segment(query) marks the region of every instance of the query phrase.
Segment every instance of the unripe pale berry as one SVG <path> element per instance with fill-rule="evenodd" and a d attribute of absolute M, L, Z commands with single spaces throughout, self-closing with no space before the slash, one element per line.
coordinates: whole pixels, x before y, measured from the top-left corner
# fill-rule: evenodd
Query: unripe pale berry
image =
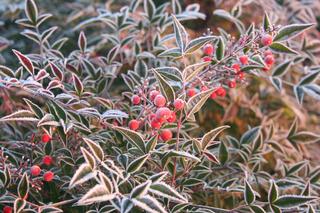
<path fill-rule="evenodd" d="M 212 55 L 214 51 L 214 48 L 212 44 L 206 44 L 203 49 L 204 54 L 208 55 Z"/>
<path fill-rule="evenodd" d="M 272 44 L 273 40 L 272 36 L 268 34 L 266 34 L 262 36 L 261 41 L 262 45 L 264 46 L 268 46 Z"/>
<path fill-rule="evenodd" d="M 193 88 L 191 88 L 187 90 L 187 95 L 190 97 L 194 97 L 192 96 L 196 95 L 196 90 Z"/>
<path fill-rule="evenodd" d="M 274 59 L 273 55 L 269 55 L 267 56 L 266 56 L 264 60 L 266 64 L 270 66 L 274 64 L 275 59 Z"/>
<path fill-rule="evenodd" d="M 154 100 L 154 104 L 158 107 L 161 107 L 165 106 L 166 102 L 166 100 L 164 96 L 160 94 L 156 96 Z"/>
<path fill-rule="evenodd" d="M 140 104 L 141 98 L 137 95 L 133 95 L 131 99 L 132 103 L 135 105 L 136 105 Z"/>
<path fill-rule="evenodd" d="M 160 134 L 160 138 L 165 142 L 171 139 L 172 139 L 172 133 L 169 129 L 165 129 L 163 130 L 162 130 Z"/>
<path fill-rule="evenodd" d="M 171 114 L 167 120 L 169 123 L 172 123 L 176 121 L 176 113 L 172 111 Z"/>
<path fill-rule="evenodd" d="M 37 165 L 35 165 L 31 167 L 30 170 L 32 176 L 38 176 L 41 172 L 41 168 Z"/>
<path fill-rule="evenodd" d="M 243 55 L 239 57 L 239 59 L 241 63 L 241 64 L 245 65 L 248 64 L 248 56 L 247 55 Z"/>
<path fill-rule="evenodd" d="M 52 181 L 54 177 L 54 173 L 50 171 L 46 171 L 48 172 L 44 173 L 43 177 L 44 181 L 49 182 L 51 182 Z"/>
<path fill-rule="evenodd" d="M 165 107 L 163 107 L 159 108 L 156 112 L 156 118 L 159 119 L 163 119 L 165 120 L 169 118 L 171 114 L 171 110 L 169 108 Z"/>
<path fill-rule="evenodd" d="M 51 165 L 52 161 L 52 157 L 48 155 L 47 155 L 43 157 L 43 164 L 47 165 L 47 166 Z"/>
<path fill-rule="evenodd" d="M 211 99 L 215 99 L 217 96 L 216 91 L 215 91 L 211 93 L 210 97 Z"/>
<path fill-rule="evenodd" d="M 48 143 L 51 139 L 50 135 L 49 135 L 45 133 L 44 133 L 41 138 L 42 142 L 44 143 Z"/>
<path fill-rule="evenodd" d="M 185 102 L 181 99 L 176 99 L 174 102 L 174 106 L 176 110 L 180 110 L 183 109 Z"/>
<path fill-rule="evenodd" d="M 129 128 L 132 130 L 137 130 L 139 128 L 140 122 L 137 120 L 134 119 L 132 120 L 128 123 Z"/>
<path fill-rule="evenodd" d="M 152 90 L 149 95 L 150 100 L 153 101 L 154 101 L 155 97 L 160 94 L 160 92 L 156 90 Z"/>
<path fill-rule="evenodd" d="M 8 206 L 4 206 L 3 211 L 3 213 L 12 213 L 12 207 Z"/>
<path fill-rule="evenodd" d="M 233 81 L 229 81 L 228 84 L 229 88 L 235 88 L 236 87 L 236 83 L 233 79 Z"/>
<path fill-rule="evenodd" d="M 224 97 L 226 95 L 226 91 L 223 87 L 219 87 L 216 91 L 216 94 L 221 97 Z"/>
<path fill-rule="evenodd" d="M 208 56 L 206 56 L 201 59 L 205 62 L 209 62 L 212 61 L 212 57 Z"/>
<path fill-rule="evenodd" d="M 232 70 L 233 68 L 236 72 L 236 73 L 240 72 L 240 65 L 238 64 L 233 64 L 232 66 Z"/>
<path fill-rule="evenodd" d="M 151 120 L 151 127 L 154 129 L 160 129 L 161 127 L 161 123 L 155 118 Z"/>

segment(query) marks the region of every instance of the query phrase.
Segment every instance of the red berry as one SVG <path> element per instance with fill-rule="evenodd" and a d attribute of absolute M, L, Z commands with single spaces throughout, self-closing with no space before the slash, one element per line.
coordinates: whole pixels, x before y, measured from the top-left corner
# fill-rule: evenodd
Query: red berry
<path fill-rule="evenodd" d="M 212 57 L 208 56 L 206 56 L 201 59 L 205 62 L 209 62 L 212 61 Z"/>
<path fill-rule="evenodd" d="M 160 94 L 160 92 L 156 90 L 152 90 L 149 95 L 150 100 L 153 101 L 154 101 L 155 97 Z"/>
<path fill-rule="evenodd" d="M 243 79 L 245 75 L 244 72 L 239 72 L 237 75 L 239 79 Z"/>
<path fill-rule="evenodd" d="M 264 46 L 268 46 L 272 44 L 273 40 L 272 36 L 268 34 L 266 34 L 262 36 L 261 41 L 262 45 Z"/>
<path fill-rule="evenodd" d="M 184 105 L 185 102 L 181 99 L 176 99 L 174 102 L 174 106 L 176 110 L 180 110 L 183 109 Z"/>
<path fill-rule="evenodd" d="M 236 72 L 236 73 L 240 72 L 240 65 L 238 64 L 233 64 L 232 66 L 232 70 L 233 68 Z"/>
<path fill-rule="evenodd" d="M 216 94 L 221 97 L 224 97 L 226 95 L 226 91 L 223 87 L 219 87 L 216 91 Z"/>
<path fill-rule="evenodd" d="M 3 213 L 11 213 L 12 211 L 12 207 L 8 206 L 4 206 L 3 211 Z"/>
<path fill-rule="evenodd" d="M 137 120 L 134 119 L 132 120 L 128 123 L 129 128 L 132 130 L 137 130 L 139 128 L 140 122 Z"/>
<path fill-rule="evenodd" d="M 201 91 L 204 92 L 202 91 L 207 91 L 208 89 L 208 87 L 204 85 L 205 86 L 201 86 Z"/>
<path fill-rule="evenodd" d="M 47 165 L 47 166 L 51 165 L 52 161 L 52 157 L 48 155 L 47 155 L 43 157 L 43 164 Z"/>
<path fill-rule="evenodd" d="M 165 142 L 171 139 L 172 139 L 172 132 L 170 130 L 166 129 L 162 130 L 160 134 L 160 138 Z"/>
<path fill-rule="evenodd" d="M 266 58 L 264 60 L 266 64 L 270 66 L 274 64 L 275 59 L 274 59 L 273 55 L 270 55 L 266 56 Z"/>
<path fill-rule="evenodd" d="M 271 50 L 267 50 L 263 53 L 265 58 L 266 57 L 269 55 L 273 55 L 272 51 Z"/>
<path fill-rule="evenodd" d="M 214 48 L 212 44 L 206 44 L 203 49 L 204 54 L 208 55 L 212 55 L 214 51 Z"/>
<path fill-rule="evenodd" d="M 131 99 L 131 100 L 134 105 L 138 105 L 140 103 L 141 99 L 138 95 L 133 95 Z"/>
<path fill-rule="evenodd" d="M 161 107 L 165 106 L 166 102 L 166 100 L 164 96 L 160 94 L 156 96 L 154 100 L 154 104 L 158 107 Z"/>
<path fill-rule="evenodd" d="M 193 88 L 191 88 L 187 90 L 187 95 L 190 97 L 194 97 L 192 96 L 196 95 L 196 90 Z"/>
<path fill-rule="evenodd" d="M 151 122 L 151 127 L 154 129 L 160 129 L 161 127 L 161 123 L 156 119 L 152 119 Z"/>
<path fill-rule="evenodd" d="M 270 70 L 270 67 L 267 65 L 268 66 L 266 66 L 262 69 L 265 73 L 266 72 Z"/>
<path fill-rule="evenodd" d="M 32 176 L 38 176 L 41 172 L 41 168 L 37 165 L 35 165 L 31 167 L 30 170 Z"/>
<path fill-rule="evenodd" d="M 241 64 L 245 65 L 248 64 L 248 56 L 247 55 L 243 55 L 239 57 L 239 59 L 241 63 Z"/>
<path fill-rule="evenodd" d="M 233 79 L 233 81 L 229 81 L 228 84 L 229 88 L 235 88 L 236 87 L 236 83 Z"/>
<path fill-rule="evenodd" d="M 169 108 L 165 107 L 163 107 L 159 108 L 156 112 L 156 118 L 158 119 L 162 119 L 166 120 L 170 117 L 171 113 L 171 110 Z"/>
<path fill-rule="evenodd" d="M 49 135 L 45 133 L 45 134 L 42 135 L 41 139 L 43 143 L 46 143 L 50 141 L 51 139 L 50 135 Z"/>
<path fill-rule="evenodd" d="M 210 97 L 211 99 L 215 99 L 217 96 L 216 91 L 215 91 L 211 93 Z"/>
<path fill-rule="evenodd" d="M 169 123 L 172 123 L 176 121 L 176 113 L 172 111 L 171 114 L 167 120 Z"/>
<path fill-rule="evenodd" d="M 54 173 L 50 171 L 46 171 L 48 172 L 44 173 L 43 177 L 44 181 L 48 182 L 52 181 L 54 177 Z"/>

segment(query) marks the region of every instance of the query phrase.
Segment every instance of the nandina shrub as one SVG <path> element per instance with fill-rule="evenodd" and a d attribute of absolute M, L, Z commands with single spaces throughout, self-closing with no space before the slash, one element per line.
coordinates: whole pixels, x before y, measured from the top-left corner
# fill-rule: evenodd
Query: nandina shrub
<path fill-rule="evenodd" d="M 237 94 L 237 88 L 254 88 L 254 79 L 263 79 L 272 83 L 279 92 L 283 92 L 282 84 L 291 85 L 298 102 L 302 103 L 305 93 L 319 99 L 320 90 L 317 81 L 320 68 L 312 67 L 300 76 L 298 83 L 289 82 L 285 77 L 292 67 L 304 62 L 306 57 L 300 50 L 291 48 L 291 40 L 312 26 L 312 24 L 295 24 L 280 26 L 273 24 L 266 13 L 260 25 L 252 24 L 246 27 L 239 19 L 239 10 L 215 10 L 214 14 L 234 22 L 239 32 L 239 37 L 232 37 L 226 31 L 219 29 L 220 34 L 209 33 L 193 39 L 180 21 L 204 18 L 197 4 L 189 5 L 183 10 L 178 1 L 156 5 L 152 0 L 134 1 L 115 12 L 101 8 L 97 10 L 99 16 L 84 20 L 73 29 L 78 33 L 77 49 L 67 53 L 63 50 L 66 40 L 57 35 L 57 27 L 46 28 L 50 23 L 50 14 L 42 13 L 33 0 L 25 0 L 25 17 L 15 22 L 27 28 L 21 33 L 37 45 L 30 54 L 13 48 L 12 53 L 20 63 L 15 66 L 0 65 L 1 75 L 0 81 L 2 102 L 0 168 L 1 204 L 4 212 L 210 212 L 314 212 L 319 210 L 319 187 L 320 169 L 310 161 L 298 158 L 295 164 L 290 162 L 291 150 L 302 151 L 305 143 L 319 142 L 319 134 L 301 130 L 297 118 L 288 129 L 277 130 L 277 125 L 261 123 L 257 126 L 250 126 L 239 138 L 228 133 L 233 124 L 217 126 L 208 132 L 202 132 L 198 125 L 199 115 L 208 104 L 229 99 L 231 93 Z M 277 161 L 274 169 L 270 165 L 273 160 Z M 101 49 L 107 49 L 107 53 L 101 53 Z"/>

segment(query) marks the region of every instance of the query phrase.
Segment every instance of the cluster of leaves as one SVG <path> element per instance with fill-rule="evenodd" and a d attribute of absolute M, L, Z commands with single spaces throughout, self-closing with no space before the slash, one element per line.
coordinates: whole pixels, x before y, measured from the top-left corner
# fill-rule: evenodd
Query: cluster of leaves
<path fill-rule="evenodd" d="M 220 36 L 210 34 L 191 39 L 181 21 L 204 18 L 197 4 L 189 5 L 183 10 L 178 0 L 156 6 L 152 0 L 133 1 L 116 12 L 98 8 L 98 16 L 79 23 L 74 30 L 87 29 L 79 33 L 77 49 L 66 54 L 61 51 L 68 39 L 55 36 L 58 27 L 43 28 L 44 24 L 50 21 L 51 14 L 41 13 L 33 0 L 25 0 L 25 18 L 17 20 L 17 24 L 27 28 L 21 33 L 38 45 L 37 51 L 29 54 L 13 50 L 20 64 L 16 69 L 0 65 L 0 77 L 1 94 L 6 115 L 1 118 L 0 183 L 1 205 L 12 206 L 15 212 L 60 212 L 64 211 L 115 212 L 271 212 L 301 211 L 314 212 L 319 209 L 320 168 L 307 161 L 291 164 L 285 163 L 288 155 L 282 146 L 289 146 L 300 152 L 304 143 L 314 143 L 320 141 L 320 136 L 314 133 L 299 130 L 297 121 L 293 122 L 289 130 L 280 132 L 273 124 L 250 127 L 239 139 L 226 134 L 229 125 L 219 126 L 204 134 L 196 134 L 198 127 L 195 114 L 200 111 L 207 102 L 223 99 L 231 81 L 242 86 L 250 83 L 250 76 L 269 79 L 277 89 L 282 92 L 282 84 L 291 84 L 298 100 L 302 104 L 304 92 L 319 99 L 319 86 L 316 82 L 320 69 L 311 67 L 296 84 L 283 79 L 291 66 L 302 62 L 306 57 L 291 44 L 291 39 L 313 25 L 309 24 L 294 24 L 282 27 L 274 26 L 265 14 L 261 28 L 252 24 L 247 29 L 239 19 L 239 12 L 213 11 L 217 15 L 234 22 L 241 35 L 239 39 L 232 38 L 226 31 L 220 30 Z M 152 124 L 152 114 L 157 114 L 163 106 L 178 117 L 171 122 L 164 122 L 156 129 Z M 206 44 L 211 44 L 215 51 L 210 54 L 210 60 L 203 62 L 193 56 Z M 268 51 L 280 57 L 275 67 L 267 67 L 263 54 Z M 156 91 L 164 97 L 165 102 L 160 108 L 150 97 L 151 91 Z M 269 153 L 278 153 L 278 168 L 268 168 Z M 32 173 L 31 168 L 35 165 L 41 165 L 41 174 L 54 174 L 53 180 Z M 271 45 L 260 45 L 264 35 L 271 35 L 273 41 Z M 139 120 L 139 127 L 134 129 L 128 127 L 131 120 Z M 176 109 L 173 104 L 178 99 L 184 103 L 183 109 Z M 53 157 L 53 163 L 40 163 L 45 156 Z M 172 133 L 168 140 L 164 140 L 161 134 L 166 131 Z M 50 136 L 51 141 L 40 142 L 43 134 Z M 240 72 L 245 75 L 244 80 L 234 68 L 235 64 L 239 65 Z M 107 46 L 108 54 L 99 53 L 101 46 Z M 139 102 L 131 104 L 131 97 L 139 97 Z M 20 98 L 21 102 L 11 103 L 14 98 Z"/>

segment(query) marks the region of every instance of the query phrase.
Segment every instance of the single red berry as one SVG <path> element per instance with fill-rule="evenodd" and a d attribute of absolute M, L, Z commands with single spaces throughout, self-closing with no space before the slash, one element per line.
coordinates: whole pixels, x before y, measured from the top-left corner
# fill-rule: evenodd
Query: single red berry
<path fill-rule="evenodd" d="M 267 46 L 271 45 L 273 41 L 273 37 L 271 35 L 267 34 L 266 34 L 262 36 L 261 41 L 261 42 L 263 46 Z"/>
<path fill-rule="evenodd" d="M 47 166 L 51 165 L 52 161 L 53 160 L 51 156 L 47 155 L 43 157 L 43 164 L 47 165 Z"/>
<path fill-rule="evenodd" d="M 217 96 L 216 91 L 215 91 L 211 93 L 210 97 L 211 99 L 215 99 Z"/>
<path fill-rule="evenodd" d="M 154 101 L 155 97 L 160 94 L 160 92 L 156 90 L 152 90 L 149 95 L 150 100 L 153 101 Z"/>
<path fill-rule="evenodd" d="M 165 129 L 163 130 L 162 130 L 160 134 L 160 138 L 165 142 L 171 139 L 172 139 L 172 133 L 169 129 Z"/>
<path fill-rule="evenodd" d="M 166 102 L 166 100 L 164 96 L 160 94 L 156 96 L 154 100 L 154 104 L 158 107 L 161 107 L 165 106 Z"/>
<path fill-rule="evenodd" d="M 203 91 L 207 91 L 208 89 L 208 87 L 204 85 L 202 87 L 201 85 L 201 89 L 202 93 Z"/>
<path fill-rule="evenodd" d="M 172 111 L 171 114 L 167 120 L 169 123 L 172 123 L 176 121 L 176 113 Z"/>
<path fill-rule="evenodd" d="M 214 51 L 214 48 L 212 44 L 206 44 L 203 49 L 204 54 L 208 55 L 212 55 Z"/>
<path fill-rule="evenodd" d="M 273 55 L 272 51 L 271 50 L 267 50 L 263 53 L 265 58 L 266 57 L 269 55 Z"/>
<path fill-rule="evenodd" d="M 32 176 L 38 176 L 41 172 L 41 168 L 37 165 L 35 165 L 31 167 L 30 170 Z"/>
<path fill-rule="evenodd" d="M 3 211 L 3 213 L 12 213 L 12 207 L 8 206 L 4 206 Z"/>
<path fill-rule="evenodd" d="M 50 135 L 49 135 L 45 133 L 44 133 L 41 138 L 42 142 L 45 143 L 49 142 L 51 139 Z"/>
<path fill-rule="evenodd" d="M 245 74 L 243 73 L 245 72 L 239 72 L 237 75 L 239 79 L 244 79 Z"/>
<path fill-rule="evenodd" d="M 140 122 L 137 120 L 134 119 L 132 120 L 128 123 L 129 128 L 132 130 L 137 130 L 139 128 Z"/>
<path fill-rule="evenodd" d="M 160 129 L 161 128 L 161 124 L 158 120 L 154 118 L 154 119 L 151 120 L 151 127 L 154 129 Z"/>
<path fill-rule="evenodd" d="M 212 61 L 212 57 L 208 56 L 206 56 L 201 59 L 205 62 L 209 62 Z"/>
<path fill-rule="evenodd" d="M 243 55 L 239 57 L 239 59 L 241 63 L 241 64 L 245 65 L 248 64 L 248 56 L 247 55 Z"/>
<path fill-rule="evenodd" d="M 131 99 L 132 103 L 135 105 L 136 105 L 140 104 L 141 98 L 137 95 L 133 95 Z"/>
<path fill-rule="evenodd" d="M 163 107 L 159 108 L 156 112 L 156 118 L 158 119 L 162 119 L 166 120 L 170 117 L 171 113 L 171 110 L 169 108 L 165 107 Z"/>
<path fill-rule="evenodd" d="M 236 73 L 240 72 L 240 64 L 236 63 L 238 64 L 233 64 L 232 67 L 232 69 L 234 69 Z"/>
<path fill-rule="evenodd" d="M 235 88 L 236 87 L 236 83 L 233 79 L 232 81 L 229 81 L 228 84 L 229 88 Z"/>
<path fill-rule="evenodd" d="M 266 56 L 264 60 L 266 64 L 270 66 L 274 64 L 275 60 L 273 56 L 274 55 L 269 55 L 267 56 Z"/>
<path fill-rule="evenodd" d="M 264 72 L 268 72 L 270 69 L 270 67 L 268 65 L 266 66 L 262 69 Z"/>
<path fill-rule="evenodd" d="M 196 90 L 193 88 L 191 88 L 187 90 L 187 95 L 190 97 L 194 97 L 192 96 L 196 95 Z"/>
<path fill-rule="evenodd" d="M 44 181 L 48 182 L 52 181 L 54 177 L 54 173 L 50 171 L 46 171 L 48 172 L 44 173 L 43 177 Z"/>
<path fill-rule="evenodd" d="M 219 87 L 216 91 L 216 94 L 221 97 L 224 97 L 226 95 L 226 91 L 223 87 Z"/>
<path fill-rule="evenodd" d="M 183 109 L 185 102 L 181 99 L 176 99 L 174 102 L 174 106 L 176 110 L 180 110 Z"/>

